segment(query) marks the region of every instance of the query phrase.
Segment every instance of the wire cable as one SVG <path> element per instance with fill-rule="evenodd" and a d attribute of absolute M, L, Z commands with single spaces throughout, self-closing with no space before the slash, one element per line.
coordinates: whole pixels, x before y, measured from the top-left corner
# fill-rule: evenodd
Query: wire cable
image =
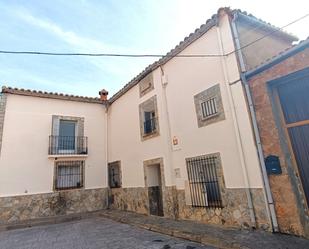
<path fill-rule="evenodd" d="M 133 58 L 144 57 L 156 57 L 160 58 L 165 57 L 181 57 L 185 58 L 204 57 L 217 57 L 228 56 L 238 51 L 248 47 L 257 42 L 277 32 L 281 31 L 285 28 L 300 21 L 305 18 L 309 16 L 309 13 L 285 25 L 270 32 L 251 42 L 241 47 L 226 54 L 178 54 L 174 55 L 170 54 L 169 56 L 169 53 L 165 55 L 157 54 L 128 54 L 106 53 L 65 53 L 51 52 L 29 51 L 18 51 L 0 50 L 0 54 L 31 55 L 37 55 L 58 56 L 79 56 L 102 57 L 129 57 Z"/>

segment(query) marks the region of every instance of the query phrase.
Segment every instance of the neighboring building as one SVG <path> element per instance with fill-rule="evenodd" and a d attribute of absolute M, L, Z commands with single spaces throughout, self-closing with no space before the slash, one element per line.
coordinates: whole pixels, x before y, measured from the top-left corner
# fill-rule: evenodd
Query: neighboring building
<path fill-rule="evenodd" d="M 107 162 L 106 157 L 106 107 L 100 99 L 61 95 L 32 91 L 2 88 L 0 116 L 4 116 L 4 122 L 0 126 L 1 141 L 0 172 L 0 223 L 11 222 L 16 222 L 26 219 L 90 211 L 107 207 L 107 174 L 104 166 Z M 61 191 L 66 189 L 73 189 L 69 191 Z"/>
<path fill-rule="evenodd" d="M 81 212 L 105 208 L 108 200 L 109 207 L 141 213 L 240 227 L 255 227 L 267 230 L 276 229 L 276 222 L 267 190 L 268 180 L 263 177 L 252 127 L 250 115 L 242 82 L 239 55 L 234 52 L 239 44 L 243 46 L 262 35 L 273 33 L 266 38 L 242 50 L 245 70 L 256 67 L 266 59 L 290 47 L 295 38 L 252 16 L 239 11 L 222 8 L 214 16 L 161 59 L 149 66 L 109 100 L 105 100 L 107 92 L 100 91 L 102 100 L 29 91 L 7 88 L 3 88 L 0 112 L 0 136 L 3 132 L 0 159 L 0 222 L 4 223 L 65 213 Z M 191 55 L 209 54 L 215 56 L 203 57 L 184 57 Z M 258 57 L 252 56 L 260 49 Z M 62 190 L 74 187 L 78 190 Z M 32 209 L 27 208 L 29 202 Z"/>
<path fill-rule="evenodd" d="M 266 160 L 272 162 L 270 166 L 276 171 L 272 172 L 269 168 L 269 175 L 270 183 L 275 205 L 280 231 L 287 233 L 309 236 L 309 215 L 308 211 L 309 197 L 309 103 L 309 40 L 307 40 L 269 60 L 269 61 L 246 73 L 249 84 L 252 94 L 263 150 Z M 281 169 L 276 170 L 276 164 L 279 158 Z"/>

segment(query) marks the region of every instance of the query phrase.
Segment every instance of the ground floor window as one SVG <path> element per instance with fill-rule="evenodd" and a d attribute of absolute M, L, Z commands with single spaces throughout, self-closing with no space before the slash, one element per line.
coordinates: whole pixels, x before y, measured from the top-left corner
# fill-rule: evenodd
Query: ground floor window
<path fill-rule="evenodd" d="M 222 203 L 220 190 L 218 177 L 217 173 L 217 169 L 219 161 L 218 154 L 210 154 L 212 155 L 207 155 L 190 158 L 186 159 L 188 178 L 190 189 L 191 201 L 193 207 L 211 207 L 218 208 L 222 207 Z"/>
<path fill-rule="evenodd" d="M 81 188 L 84 186 L 84 161 L 58 161 L 60 162 L 56 162 L 55 169 L 55 189 L 58 190 L 68 189 Z"/>

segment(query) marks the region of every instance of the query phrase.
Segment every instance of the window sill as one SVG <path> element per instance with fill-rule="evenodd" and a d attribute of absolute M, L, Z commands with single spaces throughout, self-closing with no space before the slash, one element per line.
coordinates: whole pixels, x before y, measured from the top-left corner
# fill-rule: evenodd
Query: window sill
<path fill-rule="evenodd" d="M 155 131 L 150 133 L 144 134 L 142 136 L 142 141 L 155 137 L 160 135 L 158 130 Z"/>
<path fill-rule="evenodd" d="M 202 117 L 201 121 L 202 120 L 203 121 L 210 120 L 210 119 L 218 117 L 220 114 L 219 112 L 215 114 L 207 117 Z"/>

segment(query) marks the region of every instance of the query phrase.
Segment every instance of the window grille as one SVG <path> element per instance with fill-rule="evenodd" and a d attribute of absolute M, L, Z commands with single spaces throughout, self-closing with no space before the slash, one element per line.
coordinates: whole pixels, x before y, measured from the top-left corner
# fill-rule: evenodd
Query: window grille
<path fill-rule="evenodd" d="M 207 100 L 206 101 L 201 103 L 202 112 L 203 118 L 207 118 L 216 115 L 218 112 L 216 101 L 216 99 L 215 98 L 211 98 Z"/>
<path fill-rule="evenodd" d="M 78 188 L 82 188 L 84 183 L 83 178 L 84 180 L 84 161 L 58 161 L 60 162 L 56 162 L 56 166 L 55 187 L 56 190 L 71 189 Z"/>
<path fill-rule="evenodd" d="M 216 168 L 218 163 L 218 158 L 216 155 L 206 156 L 208 155 L 198 157 L 186 159 L 187 168 L 191 199 L 193 207 L 205 207 L 222 208 L 222 203 L 221 196 Z"/>
<path fill-rule="evenodd" d="M 121 187 L 121 176 L 120 161 L 114 161 L 116 162 L 109 163 L 108 166 L 109 183 L 109 187 L 112 188 L 117 188 Z"/>

